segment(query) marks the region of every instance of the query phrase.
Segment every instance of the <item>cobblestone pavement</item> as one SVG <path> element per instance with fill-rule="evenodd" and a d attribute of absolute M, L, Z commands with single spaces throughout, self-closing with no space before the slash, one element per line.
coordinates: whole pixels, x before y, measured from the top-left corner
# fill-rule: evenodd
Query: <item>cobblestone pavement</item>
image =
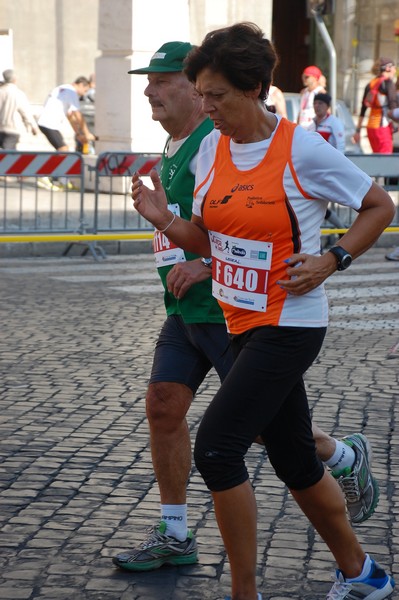
<path fill-rule="evenodd" d="M 189 524 L 196 533 L 200 550 L 199 565 L 135 574 L 120 572 L 109 560 L 117 552 L 142 540 L 148 527 L 159 519 L 157 488 L 152 471 L 143 399 L 154 345 L 164 314 L 161 289 L 149 255 L 128 256 L 115 256 L 96 263 L 91 257 L 6 259 L 0 263 L 1 332 L 0 343 L 1 378 L 0 387 L 0 599 L 5 600 L 221 600 L 229 590 L 229 568 L 216 525 L 210 496 L 195 470 L 189 482 Z M 358 430 L 367 434 L 374 448 L 374 472 L 380 482 L 381 498 L 375 516 L 355 529 L 364 547 L 399 579 L 399 429 L 398 382 L 399 360 L 399 263 L 384 261 L 384 249 L 378 248 L 357 260 L 348 272 L 335 275 L 327 282 L 331 305 L 331 323 L 321 355 L 305 377 L 316 423 L 338 437 Z M 255 446 L 249 451 L 248 462 L 259 506 L 259 544 L 258 577 L 264 600 L 313 600 L 326 598 L 334 565 L 330 553 L 274 475 L 263 452 Z M 202 414 L 219 385 L 213 372 L 202 385 L 188 417 L 193 437 Z"/>

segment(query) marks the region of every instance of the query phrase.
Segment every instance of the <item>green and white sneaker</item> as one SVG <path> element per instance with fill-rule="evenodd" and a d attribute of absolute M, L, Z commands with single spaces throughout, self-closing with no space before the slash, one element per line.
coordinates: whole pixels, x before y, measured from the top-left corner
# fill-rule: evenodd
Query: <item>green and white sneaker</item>
<path fill-rule="evenodd" d="M 345 496 L 348 510 L 350 518 L 353 523 L 360 523 L 368 519 L 374 512 L 379 500 L 379 487 L 377 482 L 371 472 L 371 447 L 367 437 L 359 433 L 355 433 L 343 438 L 342 441 L 353 449 L 356 455 L 354 466 L 346 468 L 338 472 L 332 472 L 332 474 L 339 484 Z"/>
<path fill-rule="evenodd" d="M 148 571 L 156 569 L 165 564 L 173 565 L 175 566 L 193 564 L 197 562 L 198 558 L 198 552 L 196 540 L 192 532 L 189 530 L 186 540 L 182 542 L 170 536 L 166 535 L 166 524 L 163 520 L 157 525 L 153 526 L 149 531 L 148 537 L 136 548 L 116 555 L 112 560 L 115 565 L 123 569 L 133 571 Z"/>

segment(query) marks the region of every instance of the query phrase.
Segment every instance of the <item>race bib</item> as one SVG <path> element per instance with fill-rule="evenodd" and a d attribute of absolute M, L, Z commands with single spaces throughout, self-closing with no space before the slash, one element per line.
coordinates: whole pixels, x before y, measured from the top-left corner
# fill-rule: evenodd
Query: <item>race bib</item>
<path fill-rule="evenodd" d="M 167 238 L 167 236 L 155 229 L 153 241 L 153 245 L 156 267 L 158 268 L 179 263 L 180 262 L 185 262 L 186 258 L 185 259 L 184 251 Z M 180 208 L 178 204 L 171 204 L 167 206 L 171 212 L 177 216 L 180 216 Z"/>
<path fill-rule="evenodd" d="M 267 290 L 269 273 L 271 268 L 272 251 L 273 243 L 237 238 L 210 231 L 209 235 L 213 257 L 212 268 L 212 293 L 215 298 L 233 306 L 248 310 L 266 312 L 267 304 Z"/>

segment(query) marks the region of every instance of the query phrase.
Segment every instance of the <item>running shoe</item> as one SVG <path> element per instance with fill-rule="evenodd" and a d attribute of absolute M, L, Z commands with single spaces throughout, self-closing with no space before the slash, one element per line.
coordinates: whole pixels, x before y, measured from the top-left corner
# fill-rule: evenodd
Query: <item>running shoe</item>
<path fill-rule="evenodd" d="M 42 177 L 37 179 L 37 187 L 44 189 L 55 191 L 60 191 L 61 189 L 58 185 L 52 182 L 49 177 Z"/>
<path fill-rule="evenodd" d="M 198 559 L 198 553 L 196 540 L 192 532 L 189 530 L 186 540 L 182 542 L 170 536 L 166 535 L 166 524 L 163 520 L 157 525 L 152 527 L 149 531 L 148 537 L 137 547 L 125 552 L 116 555 L 112 560 L 115 565 L 125 570 L 138 571 L 148 571 L 156 569 L 165 564 L 174 565 L 174 566 L 192 564 L 196 563 Z"/>
<path fill-rule="evenodd" d="M 398 247 L 394 249 L 393 252 L 386 255 L 385 256 L 386 259 L 390 261 L 399 261 L 399 247 Z"/>
<path fill-rule="evenodd" d="M 382 600 L 388 598 L 393 591 L 395 583 L 392 577 L 388 576 L 384 570 L 372 559 L 372 566 L 369 574 L 363 581 L 347 582 L 340 569 L 336 571 L 336 579 L 334 584 L 327 596 L 325 600 Z"/>
<path fill-rule="evenodd" d="M 337 472 L 332 471 L 332 474 L 339 484 L 345 496 L 348 510 L 350 518 L 353 523 L 360 523 L 368 519 L 374 512 L 379 500 L 379 486 L 372 474 L 370 465 L 371 461 L 371 447 L 367 437 L 359 433 L 356 433 L 345 437 L 341 440 L 354 450 L 356 458 L 353 466 L 349 467 Z"/>
<path fill-rule="evenodd" d="M 72 182 L 69 181 L 65 183 L 60 183 L 62 182 L 57 181 L 56 184 L 60 191 L 78 191 L 78 188 L 73 185 Z"/>

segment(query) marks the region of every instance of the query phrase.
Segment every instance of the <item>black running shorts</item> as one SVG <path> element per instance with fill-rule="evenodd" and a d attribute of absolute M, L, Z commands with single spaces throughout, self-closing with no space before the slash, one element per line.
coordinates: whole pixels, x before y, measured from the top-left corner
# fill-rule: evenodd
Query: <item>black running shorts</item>
<path fill-rule="evenodd" d="M 167 317 L 161 329 L 155 350 L 152 370 L 149 383 L 164 382 L 174 382 L 184 384 L 190 388 L 194 394 L 212 367 L 214 367 L 222 382 L 230 369 L 233 361 L 230 346 L 230 339 L 224 324 L 201 323 L 197 324 L 186 324 L 179 315 L 172 315 Z"/>

